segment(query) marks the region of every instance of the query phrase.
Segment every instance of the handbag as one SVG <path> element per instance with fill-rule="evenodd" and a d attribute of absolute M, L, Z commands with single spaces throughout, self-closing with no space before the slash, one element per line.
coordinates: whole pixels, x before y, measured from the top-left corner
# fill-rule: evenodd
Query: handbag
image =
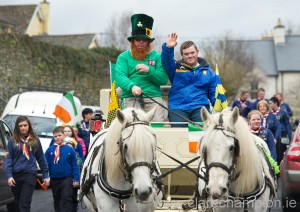
<path fill-rule="evenodd" d="M 290 144 L 290 140 L 288 136 L 284 137 L 281 138 L 281 143 L 286 145 Z"/>

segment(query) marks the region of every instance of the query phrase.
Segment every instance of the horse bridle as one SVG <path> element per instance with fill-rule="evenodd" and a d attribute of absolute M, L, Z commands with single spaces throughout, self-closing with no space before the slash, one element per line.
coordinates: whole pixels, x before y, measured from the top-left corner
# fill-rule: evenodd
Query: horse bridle
<path fill-rule="evenodd" d="M 216 167 L 220 168 L 224 170 L 228 173 L 228 185 L 234 181 L 239 177 L 239 173 L 233 176 L 233 171 L 235 170 L 237 162 L 237 158 L 239 155 L 239 144 L 237 139 L 235 136 L 234 132 L 228 129 L 225 129 L 224 125 L 223 127 L 223 114 L 220 114 L 219 120 L 219 124 L 214 127 L 214 129 L 219 130 L 221 130 L 225 136 L 230 137 L 234 139 L 234 155 L 233 157 L 231 166 L 229 167 L 226 165 L 222 163 L 218 162 L 212 162 L 208 164 L 207 161 L 207 156 L 206 147 L 204 147 L 203 152 L 203 158 L 205 167 L 202 167 L 206 170 L 200 170 L 204 173 L 204 177 L 206 184 L 208 184 L 209 178 L 209 170 L 214 167 Z"/>
<path fill-rule="evenodd" d="M 125 138 L 123 138 L 121 137 L 118 143 L 119 145 L 119 151 L 121 155 L 124 167 L 124 174 L 125 178 L 128 182 L 132 183 L 132 172 L 135 168 L 139 167 L 144 166 L 148 167 L 150 170 L 150 176 L 152 176 L 153 172 L 156 171 L 157 171 L 157 165 L 156 167 L 155 156 L 151 164 L 145 161 L 137 162 L 130 165 L 128 163 L 126 159 L 125 154 L 126 149 L 124 146 L 124 141 L 129 138 L 132 134 L 134 130 L 134 126 L 137 125 L 145 125 L 149 126 L 150 125 L 149 122 L 144 121 L 140 121 L 137 116 L 136 112 L 133 110 L 132 109 L 132 114 L 134 118 L 132 122 L 126 124 L 124 129 L 129 128 L 127 127 L 133 126 L 133 128 L 131 134 Z M 155 152 L 153 152 L 153 155 L 155 155 Z M 153 135 L 155 137 L 156 137 L 154 133 Z"/>

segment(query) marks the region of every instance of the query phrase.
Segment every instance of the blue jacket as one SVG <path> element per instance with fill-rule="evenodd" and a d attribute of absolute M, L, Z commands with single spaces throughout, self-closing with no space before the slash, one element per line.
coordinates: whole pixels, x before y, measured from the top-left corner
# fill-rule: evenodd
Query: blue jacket
<path fill-rule="evenodd" d="M 248 114 L 252 109 L 252 103 L 248 100 L 246 100 L 246 106 L 243 110 L 242 107 L 242 105 L 239 99 L 238 99 L 234 101 L 232 105 L 232 108 L 236 107 L 235 106 L 239 108 L 241 112 L 241 115 L 245 118 L 247 119 Z"/>
<path fill-rule="evenodd" d="M 280 105 L 280 109 L 286 112 L 289 117 L 293 116 L 293 113 L 289 105 L 287 104 L 289 103 L 284 102 Z"/>
<path fill-rule="evenodd" d="M 260 130 L 256 135 L 259 137 L 264 140 L 267 144 L 271 154 L 272 157 L 275 161 L 277 158 L 276 151 L 276 147 L 275 143 L 274 138 L 271 131 L 268 129 L 263 127 L 262 126 Z"/>
<path fill-rule="evenodd" d="M 35 174 L 37 174 L 37 161 L 41 170 L 43 179 L 48 178 L 49 178 L 48 172 L 48 168 L 42 148 L 41 144 L 38 138 L 36 138 L 38 143 L 38 148 L 36 151 L 33 149 L 30 150 L 28 143 L 25 144 L 27 145 L 29 152 L 29 160 L 24 156 L 22 150 L 22 145 L 25 143 L 21 140 L 20 143 L 16 145 L 12 137 L 11 137 L 8 142 L 7 150 L 9 154 L 4 163 L 4 168 L 6 175 L 8 178 L 12 177 L 12 173 L 15 172 L 27 172 Z M 27 137 L 26 135 L 25 140 Z"/>
<path fill-rule="evenodd" d="M 86 122 L 83 120 L 82 119 L 81 124 L 85 127 L 81 128 L 81 126 L 78 130 L 78 137 L 82 138 L 83 139 L 86 146 L 87 151 L 88 150 L 90 141 L 89 123 L 90 122 Z"/>
<path fill-rule="evenodd" d="M 280 141 L 281 137 L 281 125 L 279 121 L 276 117 L 272 112 L 269 112 L 269 114 L 266 119 L 266 126 L 263 125 L 264 119 L 265 118 L 262 118 L 261 123 L 262 126 L 268 129 L 272 132 L 273 135 L 276 140 L 276 141 Z"/>
<path fill-rule="evenodd" d="M 276 114 L 272 113 L 276 116 L 279 121 L 281 125 L 281 137 L 283 137 L 288 136 L 291 141 L 292 135 L 292 127 L 289 121 L 289 120 L 288 116 L 286 112 L 282 110 L 278 110 L 280 111 Z M 272 112 L 272 111 L 270 112 L 271 114 Z"/>
<path fill-rule="evenodd" d="M 174 59 L 174 48 L 168 48 L 164 42 L 162 48 L 162 52 L 161 56 L 162 64 L 167 73 L 170 80 L 172 84 L 168 99 L 169 103 L 169 108 L 172 110 L 176 109 L 183 110 L 188 110 L 197 109 L 205 106 L 208 110 L 211 102 L 213 106 L 215 102 L 216 78 L 215 73 L 203 58 L 199 58 L 198 61 L 200 65 L 194 70 L 189 66 L 181 61 L 176 62 Z"/>
<path fill-rule="evenodd" d="M 51 145 L 47 150 L 45 154 L 49 169 L 50 178 L 61 178 L 73 176 L 73 181 L 78 182 L 79 182 L 80 176 L 79 167 L 77 163 L 76 153 L 75 152 L 73 148 L 67 145 L 64 145 L 60 146 L 60 158 L 57 164 L 54 164 L 54 160 L 56 145 Z"/>

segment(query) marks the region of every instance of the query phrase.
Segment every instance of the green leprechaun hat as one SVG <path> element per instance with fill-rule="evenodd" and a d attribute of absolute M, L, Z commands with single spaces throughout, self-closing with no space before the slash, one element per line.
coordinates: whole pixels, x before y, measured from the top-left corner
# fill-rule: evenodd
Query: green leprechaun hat
<path fill-rule="evenodd" d="M 156 38 L 151 38 L 152 34 L 152 30 L 154 19 L 151 17 L 145 14 L 135 14 L 131 16 L 132 29 L 131 36 L 127 38 L 130 42 L 132 38 L 141 37 L 146 38 L 152 41 Z"/>

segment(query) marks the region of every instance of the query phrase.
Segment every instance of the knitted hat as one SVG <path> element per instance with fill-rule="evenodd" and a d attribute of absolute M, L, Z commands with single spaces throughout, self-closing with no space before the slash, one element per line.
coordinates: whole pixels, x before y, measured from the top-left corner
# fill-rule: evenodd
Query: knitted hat
<path fill-rule="evenodd" d="M 151 41 L 152 41 L 156 38 L 151 38 L 152 34 L 152 30 L 154 19 L 151 17 L 145 14 L 135 14 L 131 16 L 132 29 L 131 36 L 127 38 L 130 42 L 132 38 L 141 37 L 149 39 Z"/>

